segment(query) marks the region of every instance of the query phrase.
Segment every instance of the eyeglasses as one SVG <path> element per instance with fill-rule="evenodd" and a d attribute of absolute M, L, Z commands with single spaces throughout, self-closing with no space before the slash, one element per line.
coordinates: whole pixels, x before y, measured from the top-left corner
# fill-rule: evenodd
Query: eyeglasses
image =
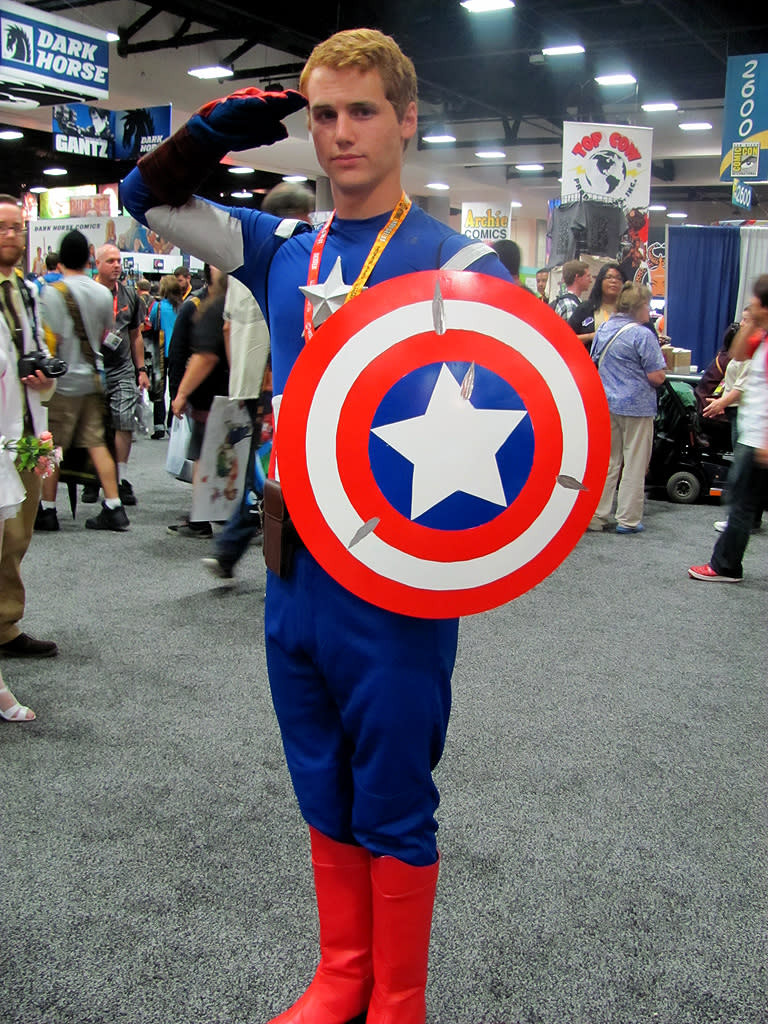
<path fill-rule="evenodd" d="M 623 278 L 618 275 L 605 274 L 604 281 L 611 281 L 618 282 L 623 284 Z"/>
<path fill-rule="evenodd" d="M 17 225 L 12 225 L 0 224 L 0 235 L 13 234 L 18 235 L 22 235 L 25 230 L 23 226 Z"/>

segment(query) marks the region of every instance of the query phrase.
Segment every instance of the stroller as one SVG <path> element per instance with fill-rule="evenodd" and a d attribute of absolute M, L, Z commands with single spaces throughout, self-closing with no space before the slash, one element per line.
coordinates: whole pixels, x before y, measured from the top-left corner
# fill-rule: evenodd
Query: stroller
<path fill-rule="evenodd" d="M 672 503 L 693 504 L 702 497 L 721 497 L 733 457 L 729 430 L 723 430 L 723 424 L 703 419 L 699 414 L 694 389 L 697 378 L 668 377 L 659 390 L 658 412 L 655 418 L 653 448 L 646 482 L 650 488 L 663 488 Z"/>

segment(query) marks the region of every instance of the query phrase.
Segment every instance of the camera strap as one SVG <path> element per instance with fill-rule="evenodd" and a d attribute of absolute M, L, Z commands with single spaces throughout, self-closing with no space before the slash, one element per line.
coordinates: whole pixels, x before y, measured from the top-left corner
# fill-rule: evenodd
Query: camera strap
<path fill-rule="evenodd" d="M 63 281 L 55 281 L 52 285 L 64 298 L 76 334 L 80 342 L 82 354 L 87 363 L 98 373 L 98 368 L 94 351 L 90 343 L 82 318 L 81 312 L 78 304 L 71 292 Z"/>

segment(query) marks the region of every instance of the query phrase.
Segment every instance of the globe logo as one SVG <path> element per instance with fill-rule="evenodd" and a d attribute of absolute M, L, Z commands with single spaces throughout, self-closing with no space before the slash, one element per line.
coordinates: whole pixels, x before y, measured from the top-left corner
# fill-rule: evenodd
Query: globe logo
<path fill-rule="evenodd" d="M 583 177 L 589 187 L 589 191 L 594 195 L 607 196 L 613 196 L 625 184 L 627 175 L 626 165 L 620 154 L 610 150 L 599 150 L 589 155 Z"/>

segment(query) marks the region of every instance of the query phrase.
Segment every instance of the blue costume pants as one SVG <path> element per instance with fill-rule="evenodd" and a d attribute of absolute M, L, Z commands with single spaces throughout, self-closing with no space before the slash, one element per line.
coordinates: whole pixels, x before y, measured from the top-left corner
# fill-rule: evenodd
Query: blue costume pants
<path fill-rule="evenodd" d="M 290 773 L 302 813 L 307 823 L 337 841 L 358 843 L 376 855 L 390 855 L 417 867 L 432 864 L 437 858 L 435 813 L 440 799 L 431 774 L 442 754 L 450 711 L 450 680 L 456 655 L 458 620 L 423 620 L 395 614 L 366 603 L 338 585 L 303 548 L 296 554 L 291 575 L 284 580 L 268 572 L 266 603 L 266 650 L 271 690 Z"/>

